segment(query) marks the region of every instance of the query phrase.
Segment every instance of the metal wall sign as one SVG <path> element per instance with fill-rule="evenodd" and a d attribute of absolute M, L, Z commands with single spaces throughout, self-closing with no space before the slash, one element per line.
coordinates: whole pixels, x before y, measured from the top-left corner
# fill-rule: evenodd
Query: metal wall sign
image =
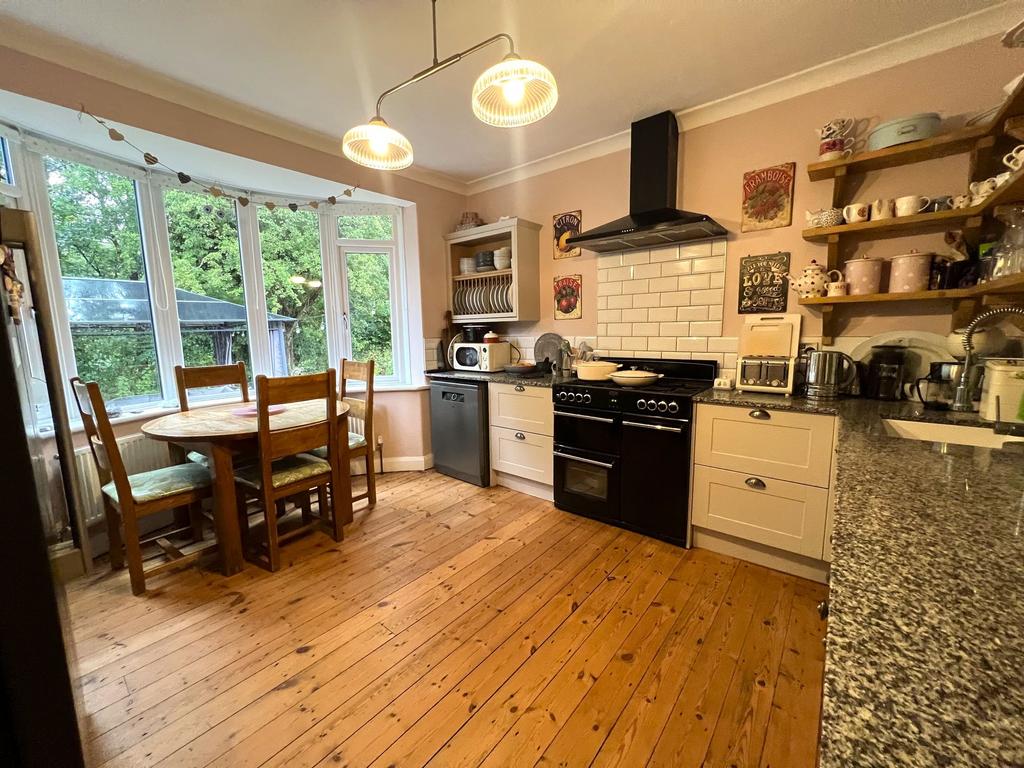
<path fill-rule="evenodd" d="M 770 314 L 785 313 L 788 305 L 790 252 L 778 252 L 772 254 L 752 255 L 741 257 L 739 271 L 738 314 Z"/>

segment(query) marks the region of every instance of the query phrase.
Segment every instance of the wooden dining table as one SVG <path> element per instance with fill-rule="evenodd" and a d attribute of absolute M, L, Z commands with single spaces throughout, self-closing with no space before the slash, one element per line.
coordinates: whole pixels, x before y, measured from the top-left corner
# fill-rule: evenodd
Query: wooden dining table
<path fill-rule="evenodd" d="M 253 404 L 235 402 L 173 413 L 146 422 L 141 428 L 142 433 L 151 438 L 202 452 L 209 458 L 213 484 L 214 518 L 223 571 L 227 576 L 244 569 L 244 557 L 237 508 L 234 474 L 235 460 L 255 457 L 258 452 L 258 421 Z M 347 434 L 349 405 L 340 401 L 337 406 L 340 440 L 343 488 L 332 489 L 332 503 L 343 524 L 352 521 L 351 483 Z M 282 405 L 283 411 L 270 415 L 270 430 L 286 429 L 313 423 L 324 418 L 324 400 L 312 400 Z M 246 414 L 243 410 L 252 410 L 252 415 Z"/>

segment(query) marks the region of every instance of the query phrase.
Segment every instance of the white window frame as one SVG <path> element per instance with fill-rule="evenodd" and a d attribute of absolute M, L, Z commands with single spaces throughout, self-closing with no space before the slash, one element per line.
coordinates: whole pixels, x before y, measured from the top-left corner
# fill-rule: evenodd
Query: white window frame
<path fill-rule="evenodd" d="M 42 246 L 47 291 L 55 298 L 63 295 L 62 280 L 43 155 L 52 155 L 125 176 L 135 181 L 143 250 L 163 399 L 125 410 L 121 420 L 129 420 L 177 406 L 174 366 L 184 363 L 163 190 L 179 186 L 176 178 L 55 141 L 6 133 L 17 204 L 35 212 Z M 414 352 L 410 345 L 410 324 L 420 301 L 409 295 L 408 239 L 405 224 L 406 208 L 387 204 L 340 203 L 333 206 L 324 205 L 318 210 L 329 365 L 336 366 L 341 357 L 352 357 L 351 338 L 343 319 L 349 307 L 345 259 L 348 252 L 384 252 L 389 256 L 392 339 L 394 375 L 374 377 L 376 387 L 401 389 L 421 383 L 414 380 Z M 235 205 L 237 221 L 252 373 L 273 375 L 258 216 L 259 205 L 268 201 L 285 204 L 279 197 L 243 190 L 225 190 L 237 194 L 245 194 L 252 202 L 247 206 Z M 342 239 L 338 235 L 339 217 L 350 215 L 391 215 L 393 219 L 393 240 Z M 63 301 L 53 300 L 54 324 L 66 396 L 71 400 L 70 379 L 78 374 L 67 308 Z M 10 196 L 4 185 L 0 183 L 0 195 Z M 412 278 L 418 283 L 418 271 L 413 270 Z"/>

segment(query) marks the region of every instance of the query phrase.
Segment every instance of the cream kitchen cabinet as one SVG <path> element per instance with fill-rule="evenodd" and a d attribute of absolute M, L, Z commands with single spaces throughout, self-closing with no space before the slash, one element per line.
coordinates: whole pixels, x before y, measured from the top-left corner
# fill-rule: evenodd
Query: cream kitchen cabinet
<path fill-rule="evenodd" d="M 513 384 L 490 383 L 488 387 L 489 437 L 492 481 L 541 498 L 551 499 L 553 479 L 553 406 L 550 388 Z"/>
<path fill-rule="evenodd" d="M 809 578 L 823 579 L 832 552 L 826 538 L 831 529 L 832 492 L 837 421 L 835 416 L 773 409 L 769 407 L 756 408 L 699 403 L 695 410 L 694 462 L 691 501 L 691 521 L 694 528 L 693 543 Z"/>

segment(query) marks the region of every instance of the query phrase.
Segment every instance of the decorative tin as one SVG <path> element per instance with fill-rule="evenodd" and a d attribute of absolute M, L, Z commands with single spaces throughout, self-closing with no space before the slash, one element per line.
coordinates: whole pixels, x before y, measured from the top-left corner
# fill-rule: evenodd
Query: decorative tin
<path fill-rule="evenodd" d="M 795 169 L 795 163 L 791 162 L 745 173 L 743 179 L 743 196 L 741 218 L 741 231 L 746 232 L 789 226 L 792 221 L 793 186 Z"/>

